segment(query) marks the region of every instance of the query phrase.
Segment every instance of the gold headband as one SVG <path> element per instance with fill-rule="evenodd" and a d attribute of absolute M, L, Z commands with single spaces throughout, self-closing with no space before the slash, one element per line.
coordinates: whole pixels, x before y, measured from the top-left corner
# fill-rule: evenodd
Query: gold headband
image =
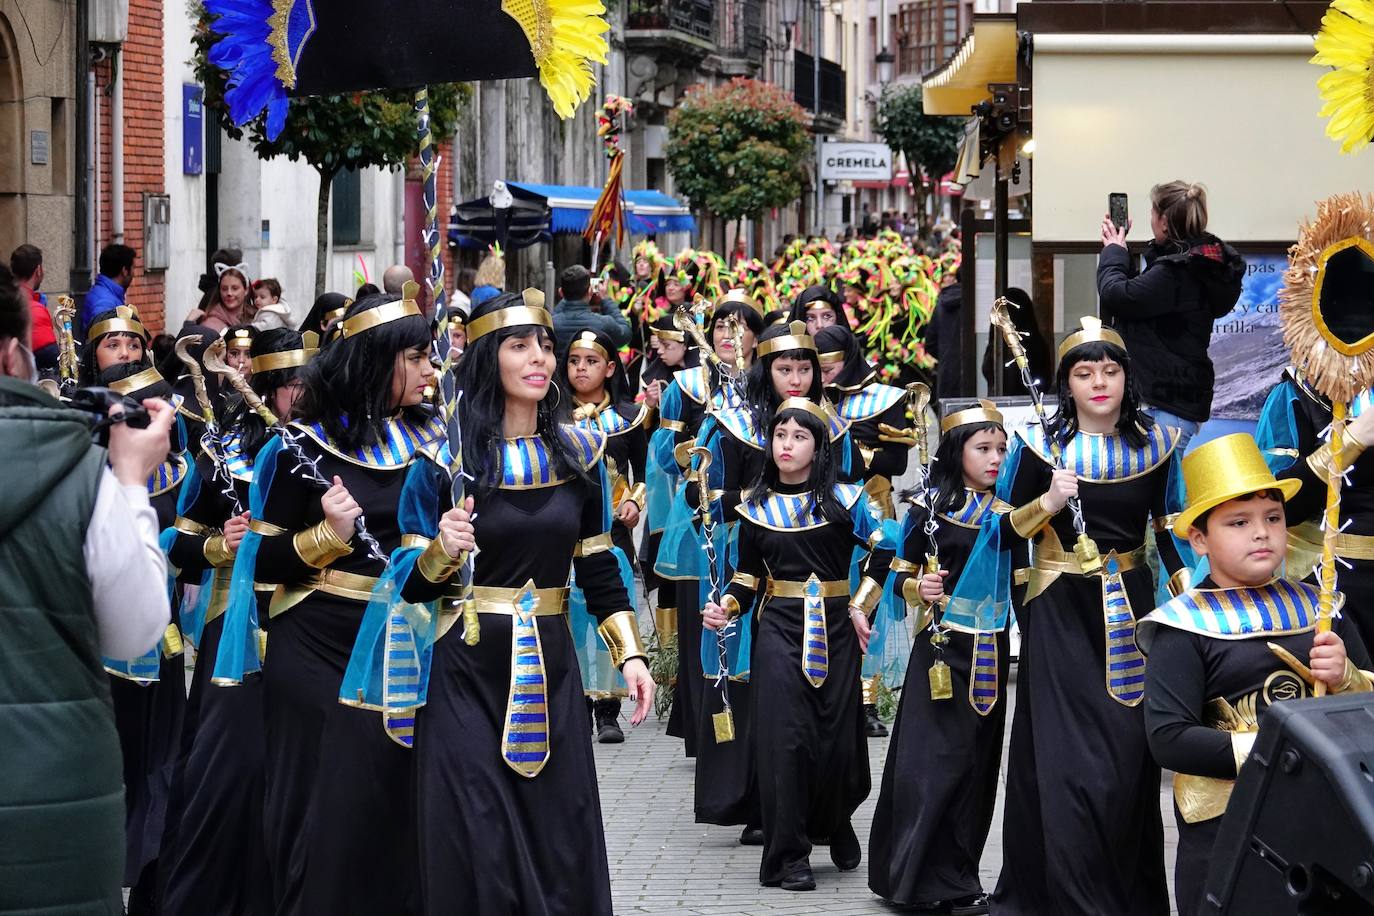
<path fill-rule="evenodd" d="M 162 377 L 156 368 L 148 368 L 132 376 L 112 382 L 108 386 L 111 390 L 121 395 L 127 395 L 131 393 L 164 381 Z"/>
<path fill-rule="evenodd" d="M 385 303 L 377 307 L 363 311 L 343 321 L 341 327 L 342 337 L 346 339 L 383 324 L 413 316 L 423 317 L 422 313 L 413 298 L 404 298 Z"/>
<path fill-rule="evenodd" d="M 747 305 L 762 317 L 763 309 L 760 303 L 743 288 L 732 288 L 720 299 L 715 304 L 715 310 L 728 303 L 737 303 Z"/>
<path fill-rule="evenodd" d="M 468 345 L 470 345 L 484 335 L 503 328 L 527 325 L 538 325 L 552 330 L 553 324 L 548 311 L 544 306 L 545 298 L 543 292 L 536 289 L 530 288 L 523 291 L 523 304 L 510 306 L 496 310 L 468 323 L 467 328 Z"/>
<path fill-rule="evenodd" d="M 1085 316 L 1080 319 L 1081 330 L 1074 332 L 1065 339 L 1058 349 L 1058 358 L 1061 363 L 1069 351 L 1081 345 L 1093 342 L 1104 342 L 1113 344 L 1123 350 L 1126 349 L 1124 341 L 1120 334 L 1108 327 L 1103 326 L 1099 318 Z"/>
<path fill-rule="evenodd" d="M 828 429 L 832 418 L 819 406 L 807 398 L 801 397 L 790 397 L 783 400 L 775 412 L 775 416 L 787 410 L 801 410 L 811 414 L 819 420 L 824 428 Z"/>
<path fill-rule="evenodd" d="M 138 313 L 130 306 L 119 306 L 115 309 L 116 317 L 99 322 L 92 326 L 88 331 L 87 342 L 92 342 L 99 337 L 111 333 L 129 333 L 140 337 L 146 342 L 149 338 L 149 334 L 141 322 Z"/>
<path fill-rule="evenodd" d="M 230 335 L 226 328 L 226 338 L 231 337 L 236 340 L 243 340 L 247 341 L 251 344 L 253 336 L 253 330 L 249 328 L 238 328 Z M 225 343 L 228 344 L 227 338 Z"/>
<path fill-rule="evenodd" d="M 941 434 L 946 433 L 960 426 L 976 423 L 995 423 L 999 425 L 1004 425 L 1003 415 L 997 410 L 995 403 L 985 399 L 979 399 L 979 407 L 966 409 L 954 412 L 943 418 L 940 425 Z"/>
<path fill-rule="evenodd" d="M 569 352 L 575 349 L 581 349 L 594 352 L 609 361 L 610 355 L 604 347 L 597 341 L 595 332 L 588 330 L 584 330 L 569 344 Z"/>
<path fill-rule="evenodd" d="M 845 361 L 845 353 L 842 349 L 841 351 L 835 351 L 822 353 L 818 353 L 818 360 L 822 366 L 841 364 Z"/>
<path fill-rule="evenodd" d="M 666 340 L 685 343 L 686 337 L 684 332 L 673 330 L 667 330 L 651 327 L 650 331 L 652 335 L 661 339 Z"/>
<path fill-rule="evenodd" d="M 250 362 L 251 372 L 256 373 L 303 366 L 314 356 L 316 349 L 299 348 L 276 352 L 252 358 Z"/>
<path fill-rule="evenodd" d="M 805 309 L 808 313 L 812 311 L 824 309 L 832 311 L 832 313 L 836 312 L 836 306 L 823 298 L 817 298 L 806 304 Z"/>
<path fill-rule="evenodd" d="M 806 326 L 804 322 L 792 322 L 789 328 L 789 334 L 769 339 L 759 343 L 755 352 L 756 358 L 761 359 L 771 353 L 781 351 L 804 349 L 815 352 L 817 348 L 813 337 L 806 333 Z"/>

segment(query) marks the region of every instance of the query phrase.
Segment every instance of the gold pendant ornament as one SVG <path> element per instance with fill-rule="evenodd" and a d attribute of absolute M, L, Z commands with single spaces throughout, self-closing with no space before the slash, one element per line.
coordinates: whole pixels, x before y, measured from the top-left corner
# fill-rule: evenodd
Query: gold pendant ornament
<path fill-rule="evenodd" d="M 943 658 L 944 647 L 948 642 L 949 638 L 947 634 L 939 629 L 931 637 L 931 644 L 934 650 L 935 660 L 928 672 L 931 700 L 936 701 L 953 699 L 952 678 L 951 670 Z"/>
<path fill-rule="evenodd" d="M 735 740 L 735 730 L 732 710 L 728 707 L 712 715 L 712 722 L 716 744 L 726 743 Z"/>

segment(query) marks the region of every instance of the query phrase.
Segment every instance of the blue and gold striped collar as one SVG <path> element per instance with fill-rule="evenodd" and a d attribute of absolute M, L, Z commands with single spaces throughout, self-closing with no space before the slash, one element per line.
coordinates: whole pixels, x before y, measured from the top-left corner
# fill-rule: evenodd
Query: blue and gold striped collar
<path fill-rule="evenodd" d="M 1011 507 L 997 499 L 991 491 L 979 491 L 965 488 L 966 498 L 964 504 L 956 510 L 941 515 L 951 523 L 964 527 L 979 528 L 990 511 L 997 514 L 1006 514 Z"/>
<path fill-rule="evenodd" d="M 348 462 L 367 467 L 389 469 L 407 467 L 419 453 L 425 451 L 434 452 L 447 433 L 442 418 L 436 414 L 431 416 L 422 424 L 414 424 L 402 418 L 390 418 L 383 423 L 384 436 L 381 442 L 346 452 L 331 441 L 320 423 L 293 422 L 291 426 L 302 431 L 328 452 Z"/>
<path fill-rule="evenodd" d="M 706 404 L 709 384 L 707 367 L 704 362 L 700 365 L 675 371 L 673 377 L 685 395 L 698 404 Z"/>
<path fill-rule="evenodd" d="M 791 494 L 780 494 L 770 490 L 763 500 L 756 504 L 746 497 L 736 509 L 738 513 L 761 527 L 781 531 L 808 530 L 830 524 L 818 512 L 809 493 Z M 844 507 L 852 509 L 856 501 L 864 492 L 862 486 L 854 484 L 836 484 L 834 494 Z"/>
<path fill-rule="evenodd" d="M 647 405 L 638 405 L 638 412 L 633 418 L 629 418 L 607 399 L 599 405 L 589 405 L 579 404 L 575 413 L 584 412 L 589 415 L 577 420 L 577 425 L 589 429 L 597 429 L 609 436 L 623 435 L 640 426 L 647 415 Z"/>
<path fill-rule="evenodd" d="M 851 422 L 858 422 L 876 417 L 901 402 L 906 393 L 903 389 L 883 384 L 874 383 L 867 386 L 856 392 L 844 394 L 838 404 L 838 415 Z"/>
<path fill-rule="evenodd" d="M 235 428 L 224 436 L 223 445 L 227 468 L 233 478 L 251 484 L 253 477 L 253 460 L 243 452 L 241 432 Z"/>
<path fill-rule="evenodd" d="M 513 490 L 549 487 L 563 483 L 568 479 L 558 475 L 551 452 L 541 436 L 503 438 L 500 443 L 501 461 L 501 481 L 498 488 Z M 560 433 L 573 448 L 584 468 L 591 469 L 600 458 L 606 442 L 606 435 L 598 430 L 566 425 L 560 428 Z"/>
<path fill-rule="evenodd" d="M 1145 434 L 1146 444 L 1140 448 L 1132 447 L 1121 435 L 1103 435 L 1078 432 L 1063 448 L 1064 465 L 1080 478 L 1099 483 L 1126 481 L 1150 472 L 1169 458 L 1177 443 L 1180 432 L 1176 429 L 1155 425 Z M 1018 431 L 1027 445 L 1048 464 L 1053 464 L 1043 431 L 1037 424 Z"/>
<path fill-rule="evenodd" d="M 745 406 L 737 406 L 723 409 L 716 413 L 716 419 L 732 436 L 741 442 L 762 451 L 766 445 L 764 431 L 758 429 L 755 424 L 753 411 Z M 827 402 L 823 401 L 821 406 L 829 418 L 828 434 L 831 443 L 840 439 L 849 428 L 849 422 L 837 414 L 833 407 Z"/>
<path fill-rule="evenodd" d="M 146 486 L 149 496 L 156 496 L 167 492 L 179 486 L 186 474 L 188 466 L 184 452 L 178 452 L 170 458 L 164 461 L 156 467 L 147 479 Z"/>
<path fill-rule="evenodd" d="M 1260 586 L 1239 588 L 1198 588 L 1189 590 L 1148 614 L 1137 626 L 1137 642 L 1147 652 L 1157 626 L 1166 626 L 1185 631 L 1225 639 L 1242 639 L 1268 635 L 1281 635 L 1307 632 L 1314 628 L 1317 622 L 1320 590 L 1316 585 L 1279 578 Z M 1344 604 L 1344 597 L 1337 592 L 1335 606 L 1337 610 Z"/>

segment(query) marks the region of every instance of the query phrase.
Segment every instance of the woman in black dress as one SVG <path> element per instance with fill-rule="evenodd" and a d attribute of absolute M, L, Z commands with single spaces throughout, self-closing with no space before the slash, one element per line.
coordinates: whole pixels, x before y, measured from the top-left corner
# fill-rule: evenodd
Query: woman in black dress
<path fill-rule="evenodd" d="M 405 602 L 434 601 L 454 588 L 449 583 L 464 562 L 462 534 L 476 545 L 467 621 L 446 631 L 453 619 L 441 611 L 424 704 L 417 714 L 415 741 L 421 867 L 428 913 L 609 914 L 613 911 L 594 757 L 586 735 L 582 682 L 566 615 L 570 567 L 636 706 L 631 722 L 638 725 L 651 707 L 653 690 L 634 614 L 614 554 L 604 434 L 558 423 L 552 321 L 537 290 L 499 295 L 475 308 L 467 327 L 469 344 L 459 368 L 464 468 L 474 487 L 463 510 L 451 510 L 433 527 L 449 487 L 447 473 L 428 461 L 416 473 L 430 482 L 417 488 L 409 516 L 428 523 L 410 536 L 434 541 L 411 549 L 414 567 L 399 595 Z"/>
<path fill-rule="evenodd" d="M 858 484 L 837 484 L 835 462 L 827 444 L 830 415 L 806 398 L 787 398 L 767 427 L 769 450 L 761 472 L 735 510 L 741 518 L 737 569 L 720 602 L 705 605 L 703 624 L 717 631 L 756 605 L 751 662 L 752 736 L 762 814 L 763 849 L 759 882 L 796 892 L 816 889 L 809 858 L 813 843 L 829 845 L 831 860 L 843 871 L 858 867 L 862 854 L 850 817 L 871 789 L 859 694 L 860 645 L 852 615 L 864 616 L 875 608 L 896 546 L 884 540 L 879 521 Z M 855 546 L 872 550 L 860 589 L 851 597 L 849 570 Z"/>
<path fill-rule="evenodd" d="M 1159 800 L 1159 770 L 1147 748 L 1141 713 L 1145 664 L 1134 637 L 1135 621 L 1154 606 L 1154 587 L 1145 556 L 1145 533 L 1153 518 L 1161 561 L 1170 577 L 1182 572 L 1180 556 L 1164 525 L 1180 506 L 1182 488 L 1175 451 L 1179 431 L 1154 424 L 1140 409 L 1130 359 L 1118 334 L 1085 317 L 1082 328 L 1061 344 L 1057 374 L 1059 405 L 1048 443 L 1039 426 L 1018 432 L 1003 468 L 999 496 L 1015 508 L 1002 519 L 1004 545 L 1019 537 L 1033 541 L 1033 566 L 1015 575 L 1026 591 L 1017 605 L 1022 636 L 1010 750 L 1003 835 L 1009 838 L 991 912 L 1017 914 L 1119 914 L 1123 916 L 1163 916 L 1169 912 Z M 1099 564 L 1077 537 L 1071 498 L 1079 498 L 1087 537 L 1096 544 Z M 1065 468 L 1058 468 L 1054 452 L 1062 452 Z"/>
<path fill-rule="evenodd" d="M 573 421 L 580 427 L 600 433 L 606 440 L 604 453 L 615 517 L 611 539 L 626 561 L 621 569 L 634 611 L 639 612 L 632 565 L 635 555 L 633 532 L 646 505 L 645 467 L 648 440 L 645 429 L 648 407 L 635 401 L 628 393 L 624 371 L 612 341 L 605 333 L 584 328 L 569 343 L 561 382 L 571 393 Z M 600 743 L 623 743 L 624 734 L 618 723 L 625 686 L 596 632 L 594 620 L 586 613 L 574 613 L 571 617 L 579 647 L 579 657 L 588 700 L 592 705 L 594 730 Z M 584 610 L 584 603 L 575 602 L 575 610 Z"/>
<path fill-rule="evenodd" d="M 252 522 L 247 511 L 255 457 L 271 436 L 263 419 L 241 402 L 224 420 L 222 472 L 208 453 L 201 452 L 183 487 L 168 554 L 183 576 L 201 579 L 200 600 L 182 616 L 183 630 L 197 648 L 197 662 L 189 694 L 179 757 L 173 776 L 160 870 L 161 913 L 167 916 L 265 916 L 272 912 L 271 886 L 263 844 L 264 744 L 262 678 L 256 673 L 231 689 L 212 685 L 238 547 Z M 309 356 L 297 331 L 278 329 L 257 334 L 251 349 L 252 388 L 279 418 L 288 419 L 301 387 L 299 375 Z M 254 590 L 260 621 L 266 621 L 272 585 Z M 258 535 L 271 530 L 256 522 Z"/>
<path fill-rule="evenodd" d="M 437 450 L 444 426 L 424 402 L 435 373 L 429 359 L 430 329 L 414 300 L 372 296 L 349 305 L 336 337 L 304 368 L 302 392 L 286 435 L 272 438 L 255 459 L 251 499 L 261 531 L 250 531 L 239 550 L 256 552 L 254 579 L 277 585 L 269 603 L 271 634 L 262 668 L 266 750 L 264 832 L 276 913 L 415 914 L 421 912 L 413 803 L 414 760 L 405 748 L 389 740 L 372 713 L 338 703 L 340 686 L 367 602 L 390 553 L 402 545 L 398 516 L 403 483 L 422 450 Z M 246 635 L 228 621 L 219 652 L 243 645 Z M 332 485 L 327 488 L 305 476 L 311 468 Z M 362 516 L 375 547 L 356 528 Z"/>
<path fill-rule="evenodd" d="M 984 526 L 996 526 L 1009 507 L 991 492 L 1008 447 L 1001 416 L 990 403 L 947 416 L 941 424 L 942 440 L 932 465 L 929 490 L 910 494 L 901 547 L 893 563 L 894 589 L 905 597 L 915 635 L 870 834 L 869 888 L 891 903 L 966 916 L 988 910 L 979 877 L 979 864 L 993 816 L 1006 711 L 1001 698 L 1008 671 L 1008 639 L 1005 625 L 994 630 L 964 627 L 944 618 L 948 601 L 969 569 L 968 562 Z M 1010 577 L 1002 582 L 967 582 L 968 586 L 1007 593 Z M 944 665 L 950 679 L 947 692 L 930 676 L 937 663 Z M 934 552 L 926 528 L 934 516 Z M 931 555 L 938 561 L 938 573 L 925 568 Z"/>

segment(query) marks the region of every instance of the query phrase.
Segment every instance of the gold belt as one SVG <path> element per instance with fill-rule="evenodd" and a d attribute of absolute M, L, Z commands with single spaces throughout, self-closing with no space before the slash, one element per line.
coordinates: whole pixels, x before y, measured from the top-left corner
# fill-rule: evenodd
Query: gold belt
<path fill-rule="evenodd" d="M 766 596 L 785 598 L 807 598 L 806 589 L 808 583 L 804 581 L 777 580 L 768 578 Z M 850 583 L 846 580 L 833 580 L 819 582 L 822 598 L 847 597 L 851 594 Z"/>
<path fill-rule="evenodd" d="M 524 588 L 514 588 L 479 586 L 473 586 L 471 599 L 478 613 L 512 616 L 516 611 L 516 601 L 523 592 Z M 537 602 L 535 616 L 559 616 L 566 613 L 569 589 L 565 587 L 535 589 L 534 594 Z"/>
<path fill-rule="evenodd" d="M 370 601 L 372 593 L 379 581 L 377 577 L 354 574 L 327 567 L 319 573 L 300 582 L 289 585 L 277 585 L 269 609 L 269 615 L 274 617 L 292 608 L 315 591 L 362 602 Z"/>
<path fill-rule="evenodd" d="M 1086 573 L 1074 553 L 1065 551 L 1054 545 L 1042 542 L 1034 547 L 1031 567 L 1016 569 L 1013 574 L 1013 584 L 1027 586 L 1024 600 L 1028 602 L 1039 595 L 1062 574 L 1081 576 L 1097 576 L 1105 574 L 1107 560 L 1115 559 L 1120 573 L 1146 564 L 1146 549 L 1144 545 L 1125 553 L 1110 552 L 1102 557 L 1103 563 L 1102 571 Z"/>
<path fill-rule="evenodd" d="M 1343 558 L 1369 561 L 1374 559 L 1374 536 L 1341 533 L 1336 535 L 1334 541 L 1334 550 L 1336 555 Z M 1317 523 L 1305 523 L 1289 530 L 1290 544 L 1320 554 L 1323 549 L 1323 535 Z"/>

